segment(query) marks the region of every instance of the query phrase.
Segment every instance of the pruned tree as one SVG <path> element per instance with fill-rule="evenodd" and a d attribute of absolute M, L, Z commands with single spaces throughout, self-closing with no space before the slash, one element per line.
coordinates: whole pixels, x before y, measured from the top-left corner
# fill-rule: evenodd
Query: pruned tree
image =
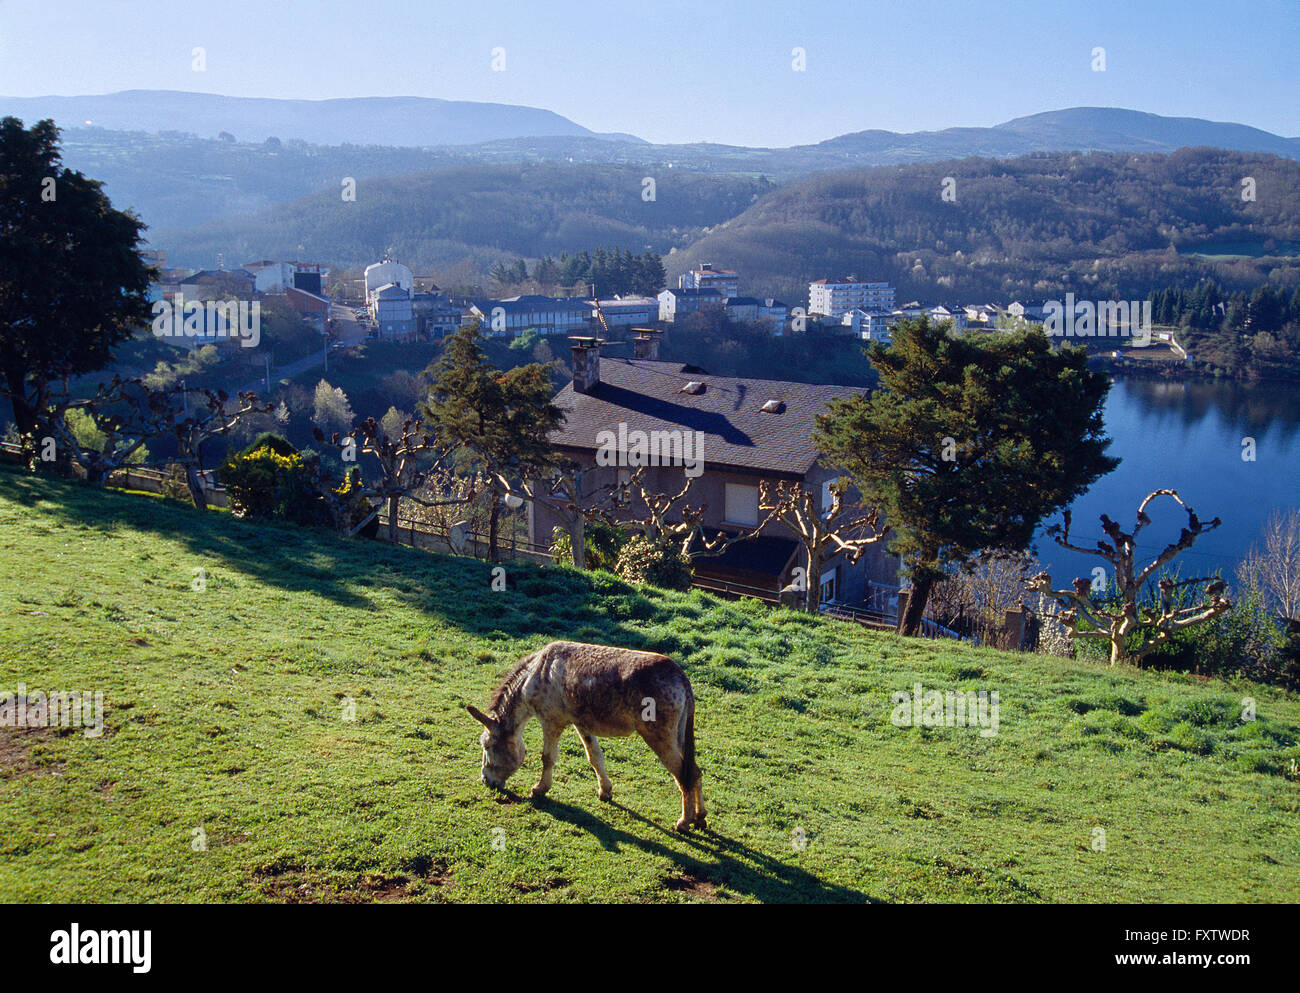
<path fill-rule="evenodd" d="M 196 508 L 206 511 L 208 504 L 201 476 L 203 442 L 226 435 L 244 418 L 252 414 L 269 412 L 273 407 L 273 403 L 260 401 L 254 392 L 241 391 L 233 401 L 224 390 L 174 388 L 159 392 L 174 411 L 177 399 L 183 404 L 169 430 L 176 443 L 176 462 L 183 467 L 187 485 Z M 190 394 L 196 397 L 191 409 Z"/>
<path fill-rule="evenodd" d="M 889 526 L 881 527 L 879 511 L 875 508 L 844 511 L 844 486 L 832 487 L 831 505 L 824 514 L 817 509 L 818 495 L 797 482 L 781 481 L 774 486 L 770 480 L 760 482 L 759 509 L 768 513 L 748 537 L 756 537 L 770 527 L 780 524 L 792 531 L 804 547 L 806 564 L 802 588 L 805 610 L 810 613 L 818 613 L 820 598 L 819 576 L 826 557 L 844 553 L 850 563 L 856 563 L 868 549 L 884 540 L 890 531 Z"/>
<path fill-rule="evenodd" d="M 450 453 L 436 444 L 433 437 L 417 419 L 409 418 L 402 423 L 400 436 L 391 437 L 374 417 L 363 420 L 346 438 L 335 432 L 327 441 L 319 427 L 313 432 L 317 442 L 326 443 L 339 450 L 345 463 L 355 461 L 360 454 L 373 457 L 380 474 L 363 484 L 359 492 L 352 495 L 376 500 L 372 512 L 350 530 L 352 534 L 362 529 L 386 503 L 388 516 L 388 541 L 396 543 L 401 499 L 407 499 L 427 507 L 466 503 L 474 498 L 473 482 L 467 495 L 458 494 L 448 499 L 429 499 L 419 493 L 434 472 L 442 469 Z M 421 465 L 425 456 L 435 455 L 432 464 Z"/>
<path fill-rule="evenodd" d="M 138 380 L 124 379 L 116 374 L 109 383 L 100 383 L 92 396 L 81 398 L 72 397 L 65 378 L 62 393 L 50 397 L 44 420 L 56 442 L 73 461 L 82 468 L 90 485 L 101 487 L 106 485 L 112 472 L 138 460 L 147 451 L 145 447 L 148 440 L 169 430 L 174 418 L 174 410 L 166 394 L 148 389 Z M 94 443 L 90 443 L 78 429 L 77 415 L 89 424 L 96 436 Z"/>
<path fill-rule="evenodd" d="M 557 465 L 545 479 L 512 479 L 503 473 L 492 473 L 491 483 L 502 499 L 526 501 L 549 510 L 559 519 L 570 540 L 574 567 L 586 570 L 586 524 L 597 519 L 610 520 L 604 508 L 614 500 L 618 489 L 617 484 L 609 484 L 588 490 L 586 484 L 587 474 L 598 469 L 567 462 Z"/>
<path fill-rule="evenodd" d="M 740 538 L 719 533 L 710 539 L 704 533 L 702 523 L 708 504 L 692 507 L 685 502 L 694 483 L 694 477 L 686 476 L 682 489 L 672 495 L 650 490 L 645 484 L 646 466 L 637 469 L 614 493 L 612 503 L 625 513 L 617 520 L 612 513 L 606 518 L 618 526 L 637 530 L 653 545 L 686 554 L 717 554 L 729 543 Z M 633 505 L 638 498 L 645 513 L 633 517 L 628 511 L 635 513 Z"/>
<path fill-rule="evenodd" d="M 1071 513 L 1064 512 L 1064 523 L 1047 529 L 1059 546 L 1081 554 L 1096 556 L 1109 564 L 1115 578 L 1111 596 L 1090 578 L 1075 578 L 1071 589 L 1052 589 L 1051 576 L 1046 572 L 1036 575 L 1028 588 L 1054 600 L 1064 608 L 1058 617 L 1074 639 L 1095 639 L 1109 642 L 1110 665 L 1126 661 L 1140 665 L 1143 659 L 1179 631 L 1207 621 L 1231 608 L 1224 581 L 1219 576 L 1177 580 L 1166 574 L 1157 579 L 1158 600 L 1144 604 L 1143 595 L 1148 583 L 1178 554 L 1192 547 L 1197 539 L 1221 526 L 1219 517 L 1205 523 L 1170 488 L 1151 492 L 1139 505 L 1133 530 L 1127 533 L 1105 513 L 1099 517 L 1109 543 L 1099 540 L 1094 548 L 1081 547 L 1070 541 Z M 1170 543 L 1141 570 L 1136 565 L 1138 535 L 1152 522 L 1146 507 L 1158 496 L 1170 496 L 1186 511 L 1188 520 L 1177 541 Z M 1142 639 L 1135 649 L 1129 646 L 1133 634 Z M 1188 593 L 1199 602 L 1186 604 Z M 1196 588 L 1204 584 L 1200 597 L 1195 596 Z M 1091 627 L 1082 630 L 1082 621 Z"/>

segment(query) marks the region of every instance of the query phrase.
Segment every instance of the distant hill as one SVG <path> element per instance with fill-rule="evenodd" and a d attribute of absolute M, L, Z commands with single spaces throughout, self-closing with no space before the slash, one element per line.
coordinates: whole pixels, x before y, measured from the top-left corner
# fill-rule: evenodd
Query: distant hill
<path fill-rule="evenodd" d="M 1080 294 L 1144 298 L 1150 289 L 1172 283 L 1193 284 L 1203 276 L 1237 288 L 1273 278 L 1287 286 L 1300 281 L 1296 244 L 1300 239 L 1300 162 L 1278 157 L 1201 148 L 1154 155 L 1099 153 L 1042 153 L 1010 159 L 978 158 L 821 174 L 777 189 L 740 214 L 664 260 L 670 282 L 691 264 L 704 258 L 742 272 L 742 293 L 779 295 L 792 304 L 806 302 L 810 279 L 854 274 L 896 282 L 902 300 L 915 299 L 960 302 Z M 1256 200 L 1241 200 L 1243 176 L 1255 179 Z M 940 198 L 946 177 L 955 180 L 955 203 Z M 1238 258 L 1209 259 L 1201 256 L 1224 251 L 1227 245 Z"/>
<path fill-rule="evenodd" d="M 475 165 L 358 182 L 356 202 L 343 202 L 337 187 L 245 216 L 213 221 L 188 230 L 162 229 L 149 233 L 152 244 L 167 250 L 171 265 L 212 265 L 219 251 L 229 259 L 302 256 L 348 265 L 370 263 L 387 250 L 403 260 L 427 266 L 453 266 L 467 259 L 481 268 L 502 257 L 533 257 L 605 246 L 666 252 L 674 245 L 697 238 L 709 228 L 739 214 L 774 187 L 760 178 L 701 174 L 679 169 L 659 179 L 653 200 L 643 199 L 643 170 L 629 167 L 539 164 Z"/>
<path fill-rule="evenodd" d="M 321 100 L 295 100 L 237 97 L 177 91 L 133 90 L 107 94 L 74 96 L 0 97 L 0 113 L 29 120 L 52 117 L 61 127 L 92 125 L 112 130 L 189 133 L 214 139 L 222 130 L 244 141 L 262 141 L 270 137 L 330 145 L 350 144 L 416 147 L 460 145 L 531 136 L 565 136 L 598 137 L 595 133 L 551 111 L 521 106 L 415 97 L 373 97 Z M 617 135 L 618 140 L 638 142 L 633 135 Z"/>

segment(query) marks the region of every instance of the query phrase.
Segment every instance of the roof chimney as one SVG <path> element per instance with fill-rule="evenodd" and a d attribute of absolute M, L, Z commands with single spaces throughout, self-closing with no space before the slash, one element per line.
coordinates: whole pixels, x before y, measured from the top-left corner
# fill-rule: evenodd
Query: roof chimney
<path fill-rule="evenodd" d="M 655 329 L 634 328 L 633 349 L 633 359 L 657 361 L 659 357 L 660 336 L 662 331 Z"/>
<path fill-rule="evenodd" d="M 592 391 L 599 383 L 599 349 L 604 339 L 582 336 L 571 336 L 573 363 L 573 384 L 575 392 L 586 394 Z"/>

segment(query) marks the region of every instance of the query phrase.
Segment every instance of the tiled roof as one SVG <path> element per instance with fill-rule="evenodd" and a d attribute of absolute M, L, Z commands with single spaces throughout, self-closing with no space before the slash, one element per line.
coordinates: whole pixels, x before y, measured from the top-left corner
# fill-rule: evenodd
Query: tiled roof
<path fill-rule="evenodd" d="M 713 376 L 681 363 L 619 358 L 601 355 L 599 367 L 600 381 L 589 394 L 577 393 L 570 382 L 553 401 L 567 413 L 562 427 L 550 437 L 553 445 L 595 451 L 599 431 L 618 431 L 619 423 L 626 423 L 628 431 L 698 430 L 704 432 L 704 463 L 804 476 L 818 457 L 811 440 L 815 414 L 824 412 L 827 400 L 862 392 L 853 388 L 757 379 Z M 761 405 L 772 398 L 784 402 L 784 412 L 777 414 L 760 412 Z M 679 392 L 690 379 L 704 382 L 705 389 L 694 395 Z"/>

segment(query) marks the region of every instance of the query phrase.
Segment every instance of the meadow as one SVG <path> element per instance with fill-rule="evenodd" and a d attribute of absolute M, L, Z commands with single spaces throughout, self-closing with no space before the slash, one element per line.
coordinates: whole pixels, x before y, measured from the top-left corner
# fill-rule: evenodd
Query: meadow
<path fill-rule="evenodd" d="M 103 691 L 105 733 L 89 738 L 81 728 L 0 729 L 0 899 L 7 902 L 236 901 L 1288 902 L 1300 899 L 1300 700 L 1278 689 L 912 639 L 762 605 L 630 586 L 608 574 L 505 563 L 506 590 L 494 593 L 490 564 L 290 527 L 248 522 L 145 495 L 97 491 L 0 468 L 0 692 Z M 603 741 L 615 800 L 601 804 L 577 734 L 563 736 L 554 787 L 544 801 L 525 799 L 539 771 L 540 729 L 527 733 L 529 760 L 502 796 L 479 783 L 478 727 L 463 706 L 484 704 L 495 682 L 521 655 L 559 637 L 662 651 L 682 664 L 698 695 L 697 735 L 711 830 L 683 836 L 672 831 L 680 799 L 668 774 L 638 738 Z M 998 734 L 971 727 L 895 727 L 891 695 L 920 681 L 925 688 L 999 692 Z"/>

